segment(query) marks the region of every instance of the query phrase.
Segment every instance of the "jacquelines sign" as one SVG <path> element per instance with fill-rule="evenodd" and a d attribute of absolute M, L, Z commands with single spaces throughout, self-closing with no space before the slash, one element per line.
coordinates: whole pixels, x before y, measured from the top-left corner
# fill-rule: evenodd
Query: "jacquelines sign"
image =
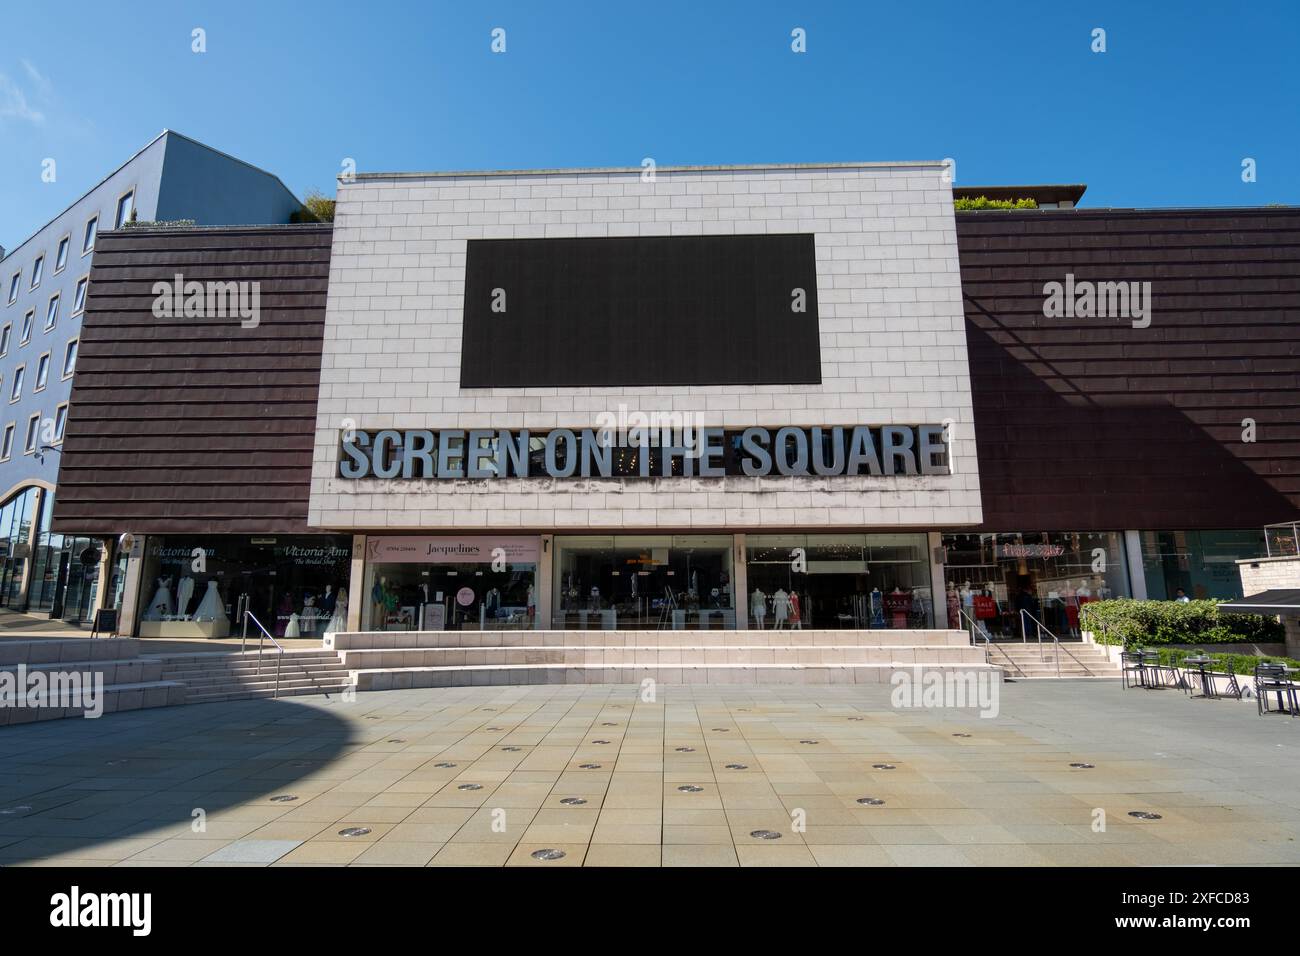
<path fill-rule="evenodd" d="M 950 474 L 949 454 L 943 425 L 889 425 L 877 427 L 862 426 L 747 428 L 739 432 L 716 428 L 647 430 L 633 437 L 601 429 L 554 429 L 540 434 L 522 430 L 388 430 L 342 433 L 338 476 L 345 479 L 491 479 L 500 477 L 627 478 L 757 476 L 893 476 Z"/>

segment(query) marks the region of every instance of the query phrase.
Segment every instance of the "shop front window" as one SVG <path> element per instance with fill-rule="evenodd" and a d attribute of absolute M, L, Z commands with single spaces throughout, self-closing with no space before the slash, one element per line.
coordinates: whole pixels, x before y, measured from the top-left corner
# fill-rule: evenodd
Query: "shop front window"
<path fill-rule="evenodd" d="M 966 629 L 973 618 L 994 636 L 1021 639 L 1023 625 L 1031 639 L 1036 631 L 1035 619 L 1058 637 L 1079 636 L 1079 607 L 1091 601 L 1131 595 L 1122 531 L 1094 532 L 1048 532 L 961 534 L 944 534 L 947 626 Z"/>
<path fill-rule="evenodd" d="M 556 536 L 552 626 L 556 629 L 735 629 L 736 621 L 732 555 L 733 538 L 729 535 L 622 535 L 614 536 Z"/>
<path fill-rule="evenodd" d="M 27 562 L 30 558 L 31 526 L 33 520 L 38 489 L 30 487 L 18 493 L 0 507 L 0 606 L 20 608 L 22 600 L 22 581 Z"/>
<path fill-rule="evenodd" d="M 1174 600 L 1180 587 L 1189 598 L 1197 600 L 1216 598 L 1235 599 L 1243 596 L 1236 560 L 1262 556 L 1265 552 L 1265 537 L 1262 529 L 1217 531 L 1141 531 L 1143 566 L 1148 598 L 1154 600 Z"/>
<path fill-rule="evenodd" d="M 934 626 L 927 539 L 925 534 L 891 533 L 887 534 L 749 535 L 746 542 L 747 584 L 746 609 L 751 629 L 817 629 L 929 628 Z"/>
<path fill-rule="evenodd" d="M 241 608 L 245 607 L 275 637 L 318 638 L 336 630 L 346 630 L 351 552 L 351 537 L 323 535 L 250 537 L 240 536 L 167 535 L 148 538 L 142 570 L 140 632 L 141 637 L 219 637 L 242 632 Z M 249 635 L 259 635 L 255 623 L 249 622 Z"/>
<path fill-rule="evenodd" d="M 381 631 L 408 630 L 514 630 L 535 628 L 540 625 L 536 612 L 537 567 L 540 554 L 540 537 L 465 537 L 378 536 L 367 539 L 364 629 Z"/>

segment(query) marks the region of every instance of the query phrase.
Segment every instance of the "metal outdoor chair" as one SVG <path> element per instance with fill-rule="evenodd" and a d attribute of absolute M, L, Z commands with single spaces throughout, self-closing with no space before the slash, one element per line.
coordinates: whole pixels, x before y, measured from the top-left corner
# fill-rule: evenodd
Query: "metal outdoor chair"
<path fill-rule="evenodd" d="M 1140 651 L 1126 651 L 1121 653 L 1121 659 L 1123 686 L 1127 688 L 1137 686 L 1145 686 L 1146 680 L 1144 671 L 1143 656 Z M 1131 674 L 1136 679 L 1131 681 Z"/>
<path fill-rule="evenodd" d="M 1286 677 L 1285 667 L 1280 664 L 1266 662 L 1257 665 L 1255 669 L 1254 682 L 1257 699 L 1257 712 L 1260 717 L 1270 711 L 1267 695 L 1273 693 L 1278 695 L 1278 704 L 1277 711 L 1288 713 L 1294 717 L 1297 712 L 1296 686 Z M 1284 697 L 1288 706 L 1283 705 Z"/>
<path fill-rule="evenodd" d="M 1161 664 L 1158 653 L 1153 651 L 1143 651 L 1142 656 L 1142 666 L 1148 679 L 1147 688 L 1160 688 L 1166 686 L 1166 674 L 1171 682 L 1177 687 L 1177 672 L 1172 666 Z"/>
<path fill-rule="evenodd" d="M 1231 694 L 1238 700 L 1242 700 L 1242 691 L 1238 682 L 1234 664 L 1230 658 L 1226 663 L 1226 674 L 1228 681 L 1228 687 L 1224 695 Z"/>

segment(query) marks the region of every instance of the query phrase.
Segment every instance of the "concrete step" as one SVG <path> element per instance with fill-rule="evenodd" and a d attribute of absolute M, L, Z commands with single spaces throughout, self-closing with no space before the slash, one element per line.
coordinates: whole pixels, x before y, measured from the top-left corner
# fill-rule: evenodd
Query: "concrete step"
<path fill-rule="evenodd" d="M 562 631 L 523 630 L 512 631 L 338 632 L 324 637 L 325 647 L 337 650 L 359 650 L 429 648 L 555 647 L 651 645 L 661 647 L 710 645 L 721 646 L 795 645 L 802 646 L 970 646 L 969 636 L 961 630 L 910 630 L 898 629 L 862 630 L 714 630 L 584 630 Z"/>
<path fill-rule="evenodd" d="M 149 681 L 145 682 L 117 684 L 103 687 L 102 712 L 106 714 L 150 708 L 185 704 L 187 690 L 184 684 L 167 681 Z M 36 708 L 22 707 L 0 707 L 0 726 L 68 718 L 83 718 L 88 710 L 84 701 L 49 701 L 49 705 Z"/>
<path fill-rule="evenodd" d="M 277 696 L 273 688 L 250 688 L 240 687 L 194 694 L 189 697 L 188 703 L 192 704 L 254 699 L 271 699 Z M 281 687 L 277 697 L 305 696 L 317 694 L 342 692 L 350 684 L 341 684 L 336 686 L 312 687 Z"/>
<path fill-rule="evenodd" d="M 636 684 L 649 680 L 667 684 L 705 684 L 728 685 L 768 684 L 875 684 L 888 682 L 898 670 L 915 671 L 912 666 L 875 665 L 801 665 L 797 664 L 678 667 L 614 666 L 565 666 L 522 664 L 500 664 L 363 670 L 354 671 L 358 690 L 381 690 L 428 687 L 595 683 Z M 934 672 L 951 673 L 964 679 L 983 674 L 996 681 L 1002 680 L 1002 668 L 981 662 L 952 665 L 917 665 L 924 674 Z"/>
<path fill-rule="evenodd" d="M 614 647 L 550 647 L 532 646 L 481 648 L 413 648 L 390 650 L 350 650 L 339 652 L 344 664 L 353 669 L 400 669 L 409 667 L 486 665 L 613 666 L 630 665 L 668 667 L 721 665 L 841 665 L 868 664 L 908 666 L 918 663 L 935 664 L 984 663 L 983 650 L 969 646 L 790 646 L 701 645 L 667 647 L 643 644 Z"/>

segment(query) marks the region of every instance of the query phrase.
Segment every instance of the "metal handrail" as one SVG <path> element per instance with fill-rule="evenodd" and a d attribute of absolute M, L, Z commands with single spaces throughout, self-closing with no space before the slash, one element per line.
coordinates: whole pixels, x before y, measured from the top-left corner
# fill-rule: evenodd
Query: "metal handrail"
<path fill-rule="evenodd" d="M 1090 676 L 1096 676 L 1086 665 L 1062 645 L 1057 635 L 1023 607 L 1020 611 L 1021 617 L 1022 640 L 1027 640 L 1025 633 L 1025 617 L 1033 621 L 1037 629 L 1036 634 L 1040 649 L 1040 660 L 1045 660 L 1043 649 L 1042 634 L 1046 633 L 1051 639 L 1055 650 L 1056 677 L 1060 679 L 1060 655 L 1062 650 Z"/>
<path fill-rule="evenodd" d="M 247 640 L 248 622 L 250 618 L 261 632 L 258 643 L 258 662 L 257 675 L 261 673 L 262 656 L 264 643 L 266 639 L 270 640 L 278 652 L 276 674 L 276 681 L 274 697 L 278 699 L 281 667 L 286 650 L 276 639 L 261 623 L 246 605 L 243 610 L 243 637 L 241 641 L 241 655 L 244 651 Z M 328 691 L 322 687 L 308 668 L 304 666 L 302 672 L 328 700 L 330 696 Z"/>
<path fill-rule="evenodd" d="M 994 645 L 988 632 L 987 627 L 973 617 L 963 608 L 959 608 L 959 614 L 968 621 L 972 645 L 979 646 L 975 642 L 977 636 L 985 641 L 985 653 L 986 663 L 991 663 L 990 655 L 991 649 Z M 1023 671 L 1004 649 L 999 647 L 999 651 L 1007 661 L 1021 677 L 1026 677 Z"/>
<path fill-rule="evenodd" d="M 252 613 L 250 609 L 244 607 L 243 636 L 241 643 L 241 654 L 243 653 L 247 639 L 248 622 L 250 618 L 261 632 L 258 641 L 258 653 L 257 673 L 260 677 L 261 671 L 264 640 L 269 639 L 278 651 L 276 666 L 276 676 L 274 693 L 273 698 L 278 699 L 281 669 L 285 649 Z"/>

